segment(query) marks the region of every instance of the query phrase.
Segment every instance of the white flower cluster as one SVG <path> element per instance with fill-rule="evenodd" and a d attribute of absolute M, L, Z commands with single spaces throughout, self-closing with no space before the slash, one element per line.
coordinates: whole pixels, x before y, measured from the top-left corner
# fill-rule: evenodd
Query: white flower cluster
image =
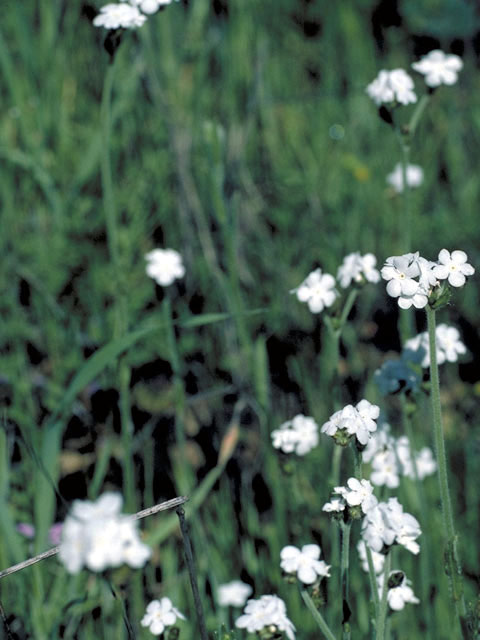
<path fill-rule="evenodd" d="M 315 544 L 308 544 L 303 546 L 301 550 L 295 546 L 289 545 L 285 546 L 280 552 L 281 560 L 280 565 L 284 572 L 290 574 L 297 574 L 298 579 L 305 584 L 313 584 L 320 577 L 330 577 L 329 571 L 331 566 L 326 564 L 323 560 L 320 560 L 321 550 L 319 546 Z"/>
<path fill-rule="evenodd" d="M 377 430 L 377 425 L 375 421 L 379 415 L 379 407 L 364 399 L 355 406 L 348 405 L 333 414 L 326 423 L 322 425 L 321 432 L 333 437 L 338 444 L 346 445 L 354 436 L 360 445 L 366 445 L 371 433 Z"/>
<path fill-rule="evenodd" d="M 160 600 L 155 600 L 151 601 L 146 608 L 146 612 L 141 621 L 141 625 L 144 627 L 149 627 L 149 631 L 154 635 L 161 635 L 167 627 L 171 626 L 179 619 L 185 620 L 185 616 L 176 608 L 173 605 L 171 601 L 168 597 L 164 597 Z"/>
<path fill-rule="evenodd" d="M 423 171 L 420 166 L 412 164 L 408 164 L 406 168 L 406 183 L 409 188 L 415 188 L 420 186 L 423 182 Z M 402 167 L 401 163 L 397 163 L 394 169 L 386 178 L 387 182 L 393 189 L 397 193 L 402 193 L 404 190 L 404 184 Z"/>
<path fill-rule="evenodd" d="M 243 607 L 247 599 L 252 593 L 253 591 L 251 586 L 239 580 L 235 580 L 228 583 L 219 585 L 217 594 L 219 606 L 224 606 Z"/>
<path fill-rule="evenodd" d="M 364 479 L 360 480 L 352 477 L 347 480 L 347 486 L 334 487 L 334 494 L 338 494 L 340 498 L 334 497 L 331 501 L 324 504 L 322 510 L 328 512 L 342 512 L 348 507 L 360 507 L 363 514 L 366 514 L 378 504 L 378 500 L 373 494 L 373 487 L 369 481 Z"/>
<path fill-rule="evenodd" d="M 463 67 L 463 63 L 460 57 L 452 54 L 446 54 L 440 50 L 433 50 L 421 58 L 420 61 L 412 64 L 412 68 L 425 76 L 425 82 L 430 88 L 435 88 L 443 84 L 448 85 L 452 85 L 456 83 L 458 78 L 457 74 Z"/>
<path fill-rule="evenodd" d="M 366 544 L 363 540 L 359 540 L 357 544 L 357 551 L 359 555 L 360 560 L 362 569 L 368 574 L 369 570 L 367 555 L 367 549 Z M 385 559 L 385 555 L 376 551 L 370 550 L 372 558 L 372 562 L 374 571 L 377 575 L 383 572 Z"/>
<path fill-rule="evenodd" d="M 183 264 L 181 255 L 176 251 L 172 249 L 155 249 L 145 255 L 147 263 L 146 270 L 147 275 L 156 281 L 159 286 L 170 286 L 175 280 L 183 277 L 185 273 L 185 269 Z"/>
<path fill-rule="evenodd" d="M 420 601 L 415 595 L 410 585 L 411 581 L 407 579 L 404 571 L 394 570 L 389 573 L 388 583 L 387 600 L 390 609 L 397 611 L 402 610 L 406 604 L 418 604 Z M 381 597 L 383 589 L 384 578 L 383 574 L 377 576 L 377 583 L 379 596 Z"/>
<path fill-rule="evenodd" d="M 275 595 L 264 595 L 257 599 L 249 599 L 244 610 L 244 614 L 235 621 L 236 628 L 246 628 L 249 633 L 260 632 L 265 629 L 282 631 L 285 632 L 289 640 L 295 640 L 295 628 L 293 624 L 286 615 L 286 606 L 283 600 Z"/>
<path fill-rule="evenodd" d="M 460 334 L 457 328 L 441 323 L 436 328 L 436 347 L 437 363 L 442 364 L 447 361 L 452 362 L 458 361 L 458 356 L 466 353 L 467 349 L 460 339 Z M 430 350 L 428 332 L 423 332 L 405 342 L 402 354 L 402 358 L 406 361 L 410 361 L 419 364 L 424 368 L 429 367 L 430 363 Z"/>
<path fill-rule="evenodd" d="M 401 256 L 392 256 L 387 259 L 385 265 L 381 270 L 382 278 L 387 281 L 387 293 L 392 297 L 398 298 L 398 304 L 400 308 L 407 309 L 413 306 L 417 308 L 424 308 L 427 304 L 434 288 L 439 285 L 441 280 L 447 280 L 452 287 L 459 287 L 464 285 L 466 281 L 466 276 L 472 275 L 476 271 L 467 261 L 467 255 L 464 251 L 456 250 L 451 253 L 443 248 L 439 253 L 438 262 L 432 262 L 420 256 L 418 252 L 405 254 Z"/>
<path fill-rule="evenodd" d="M 311 313 L 321 313 L 324 309 L 332 306 L 339 295 L 334 276 L 328 273 L 324 273 L 318 268 L 309 274 L 301 284 L 289 292 L 296 295 L 299 301 L 307 303 Z M 346 288 L 352 283 L 361 284 L 368 282 L 377 283 L 380 279 L 380 275 L 376 267 L 376 258 L 371 252 L 362 256 L 359 252 L 354 252 L 345 257 L 337 273 L 337 278 L 341 287 Z"/>
<path fill-rule="evenodd" d="M 362 537 L 372 550 L 379 552 L 395 544 L 401 545 L 414 554 L 418 554 L 420 548 L 416 540 L 421 533 L 420 525 L 414 516 L 408 513 L 403 512 L 403 508 L 396 498 L 391 498 L 386 502 L 380 502 L 368 511 L 362 522 Z"/>
<path fill-rule="evenodd" d="M 366 91 L 369 97 L 379 106 L 383 104 L 393 104 L 397 103 L 405 105 L 417 102 L 417 97 L 414 90 L 414 84 L 412 79 L 405 70 L 399 68 L 391 71 L 381 70 L 375 79 L 367 86 Z"/>
<path fill-rule="evenodd" d="M 151 549 L 140 540 L 137 528 L 137 522 L 130 516 L 120 514 L 123 500 L 120 494 L 107 492 L 95 502 L 77 500 L 73 503 L 72 508 L 63 525 L 59 553 L 59 557 L 69 573 L 78 573 L 84 566 L 93 571 L 99 572 L 111 567 L 118 567 L 125 563 L 135 568 L 143 567 L 151 553 Z"/>
<path fill-rule="evenodd" d="M 122 0 L 122 3 L 110 3 L 102 7 L 99 14 L 94 18 L 93 23 L 95 27 L 103 27 L 106 29 L 134 29 L 143 25 L 147 19 L 147 16 L 157 12 L 163 6 L 170 4 L 173 0 Z"/>
<path fill-rule="evenodd" d="M 389 424 L 385 424 L 371 438 L 366 448 L 362 453 L 362 459 L 365 464 L 371 463 L 372 471 L 369 480 L 376 486 L 386 486 L 390 488 L 398 488 L 401 477 L 415 478 L 415 469 L 420 480 L 435 473 L 437 466 L 431 449 L 427 447 L 422 448 L 419 452 L 414 452 L 414 461 L 412 457 L 412 450 L 407 436 L 402 436 L 397 439 L 390 434 Z"/>
<path fill-rule="evenodd" d="M 274 448 L 279 449 L 285 453 L 290 453 L 294 452 L 300 456 L 307 455 L 318 443 L 318 426 L 313 418 L 299 414 L 292 419 L 284 423 L 277 429 L 271 432 Z"/>

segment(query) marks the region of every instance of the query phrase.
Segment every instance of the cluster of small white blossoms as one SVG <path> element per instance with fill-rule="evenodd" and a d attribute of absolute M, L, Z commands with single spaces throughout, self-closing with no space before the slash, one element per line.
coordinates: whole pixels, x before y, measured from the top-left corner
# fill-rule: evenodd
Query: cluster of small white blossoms
<path fill-rule="evenodd" d="M 369 510 L 362 522 L 362 535 L 363 539 L 373 551 L 379 552 L 384 551 L 394 544 L 401 545 L 414 554 L 418 554 L 420 548 L 416 540 L 421 534 L 421 529 L 419 523 L 413 515 L 403 512 L 403 507 L 394 496 L 386 502 L 380 502 Z"/>
<path fill-rule="evenodd" d="M 385 423 L 371 438 L 362 454 L 362 459 L 365 464 L 371 463 L 370 481 L 376 486 L 386 486 L 390 488 L 397 488 L 400 483 L 400 476 L 415 479 L 415 473 L 420 480 L 435 473 L 437 466 L 430 447 L 424 447 L 418 452 L 413 453 L 407 435 L 396 438 L 391 435 L 389 425 Z"/>
<path fill-rule="evenodd" d="M 304 456 L 318 445 L 318 426 L 313 418 L 299 414 L 291 420 L 287 421 L 271 433 L 274 448 L 279 449 L 284 453 L 295 453 L 300 456 Z"/>
<path fill-rule="evenodd" d="M 309 274 L 301 284 L 289 292 L 296 295 L 299 301 L 307 303 L 311 313 L 320 313 L 326 308 L 331 307 L 339 296 L 334 276 L 328 273 L 324 273 L 318 268 Z M 342 288 L 347 288 L 352 282 L 358 285 L 368 282 L 377 283 L 380 279 L 380 275 L 376 267 L 376 258 L 371 252 L 362 256 L 358 251 L 345 256 L 342 265 L 338 268 L 337 279 Z"/>
<path fill-rule="evenodd" d="M 142 26 L 147 19 L 147 16 L 156 13 L 160 8 L 170 4 L 173 0 L 122 0 L 122 3 L 110 3 L 102 7 L 99 14 L 94 18 L 93 22 L 94 26 L 112 30 L 119 29 L 135 29 Z"/>
<path fill-rule="evenodd" d="M 146 271 L 147 275 L 156 281 L 159 286 L 169 286 L 177 279 L 182 278 L 185 274 L 185 268 L 183 264 L 181 255 L 176 251 L 172 249 L 155 249 L 146 254 L 145 258 L 147 262 Z"/>
<path fill-rule="evenodd" d="M 149 631 L 154 635 L 161 635 L 167 627 L 174 625 L 178 619 L 185 620 L 185 616 L 176 608 L 168 597 L 164 597 L 160 600 L 154 600 L 149 603 L 146 609 L 146 612 L 140 623 L 144 627 L 149 627 Z"/>
<path fill-rule="evenodd" d="M 242 607 L 253 591 L 251 586 L 239 580 L 235 580 L 218 586 L 217 597 L 219 605 L 225 607 L 229 606 L 238 607 Z"/>
<path fill-rule="evenodd" d="M 120 494 L 108 492 L 100 497 L 96 502 L 74 500 L 70 513 L 63 524 L 59 552 L 59 558 L 69 573 L 76 574 L 84 567 L 97 572 L 110 568 L 118 567 L 125 563 L 132 567 L 137 568 L 143 567 L 151 554 L 151 549 L 140 540 L 137 528 L 137 522 L 130 516 L 121 514 L 123 500 Z"/>
<path fill-rule="evenodd" d="M 406 604 L 419 604 L 420 600 L 415 595 L 411 587 L 411 581 L 408 580 L 404 572 L 399 570 L 394 570 L 389 573 L 387 585 L 387 602 L 390 608 L 394 611 L 402 610 Z M 377 584 L 379 596 L 381 597 L 383 589 L 384 575 L 377 575 Z"/>
<path fill-rule="evenodd" d="M 458 356 L 467 353 L 466 347 L 460 338 L 460 334 L 457 328 L 441 323 L 436 328 L 436 347 L 437 363 L 442 364 L 448 361 L 453 363 L 458 361 Z M 423 332 L 405 342 L 402 354 L 404 360 L 413 362 L 419 364 L 424 368 L 429 367 L 430 363 L 430 349 L 428 332 Z"/>
<path fill-rule="evenodd" d="M 338 495 L 339 497 L 334 496 L 331 501 L 324 504 L 322 510 L 328 513 L 339 513 L 343 512 L 347 509 L 349 515 L 361 516 L 366 514 L 378 504 L 378 500 L 373 494 L 373 487 L 369 481 L 364 479 L 360 480 L 352 477 L 347 480 L 347 486 L 334 487 L 333 493 Z"/>
<path fill-rule="evenodd" d="M 283 600 L 275 595 L 263 595 L 258 599 L 249 599 L 243 613 L 235 622 L 236 628 L 247 629 L 248 633 L 260 632 L 266 629 L 273 632 L 278 631 L 284 632 L 289 640 L 295 640 L 295 627 L 286 615 L 286 606 Z"/>
<path fill-rule="evenodd" d="M 363 398 L 356 406 L 348 405 L 333 414 L 326 423 L 322 425 L 321 432 L 329 436 L 333 437 L 336 443 L 345 447 L 354 436 L 358 443 L 363 446 L 366 445 L 371 434 L 376 431 L 377 425 L 375 421 L 379 416 L 380 410 L 378 406 L 371 403 Z"/>
<path fill-rule="evenodd" d="M 409 188 L 415 188 L 420 186 L 423 182 L 423 176 L 424 178 L 423 170 L 420 166 L 412 164 L 408 164 L 406 168 L 406 183 Z M 404 183 L 402 167 L 401 163 L 397 163 L 393 171 L 387 175 L 386 181 L 396 193 L 402 193 L 404 189 Z"/>
<path fill-rule="evenodd" d="M 285 546 L 280 552 L 281 561 L 280 565 L 283 571 L 287 574 L 297 575 L 298 580 L 304 584 L 310 585 L 316 582 L 319 578 L 330 577 L 329 571 L 332 565 L 327 565 L 323 560 L 320 560 L 321 550 L 319 546 L 315 544 L 307 544 L 300 549 L 294 546 L 290 545 Z"/>
<path fill-rule="evenodd" d="M 443 248 L 439 253 L 437 262 L 430 261 L 420 256 L 418 252 L 405 254 L 401 256 L 392 256 L 387 259 L 385 265 L 381 270 L 382 278 L 387 281 L 387 292 L 391 297 L 398 298 L 398 304 L 400 308 L 407 309 L 413 306 L 417 308 L 424 308 L 428 303 L 432 293 L 442 280 L 447 280 L 452 287 L 460 287 L 464 285 L 467 277 L 473 274 L 475 270 L 467 261 L 467 255 L 464 251 L 456 250 L 450 252 Z"/>

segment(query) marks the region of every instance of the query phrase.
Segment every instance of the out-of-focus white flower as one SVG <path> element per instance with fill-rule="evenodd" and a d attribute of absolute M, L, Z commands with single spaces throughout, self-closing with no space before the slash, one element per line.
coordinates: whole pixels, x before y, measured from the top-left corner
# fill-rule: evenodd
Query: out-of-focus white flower
<path fill-rule="evenodd" d="M 373 494 L 373 487 L 369 481 L 364 479 L 360 480 L 352 477 L 348 479 L 346 487 L 335 487 L 333 492 L 342 496 L 343 498 L 349 506 L 361 506 L 363 513 L 367 514 L 372 508 L 376 506 L 378 502 L 377 498 Z"/>
<path fill-rule="evenodd" d="M 417 97 L 414 91 L 414 84 L 412 78 L 402 69 L 396 69 L 391 71 L 381 70 L 373 82 L 367 86 L 366 91 L 369 96 L 377 105 L 386 104 L 399 103 L 405 105 L 417 102 Z"/>
<path fill-rule="evenodd" d="M 173 0 L 122 0 L 131 4 L 138 7 L 143 13 L 151 15 L 155 13 L 162 7 L 172 3 Z"/>
<path fill-rule="evenodd" d="M 335 279 L 331 274 L 325 273 L 322 274 L 321 268 L 318 268 L 310 273 L 304 281 L 297 288 L 290 291 L 290 293 L 295 293 L 299 301 L 307 303 L 309 308 L 312 313 L 318 313 L 322 312 L 324 308 L 329 307 L 334 303 L 338 295 L 335 286 Z"/>
<path fill-rule="evenodd" d="M 434 88 L 443 84 L 448 85 L 452 85 L 456 83 L 458 78 L 457 74 L 463 67 L 463 62 L 459 56 L 452 54 L 446 54 L 442 51 L 437 49 L 431 51 L 426 55 L 422 57 L 419 61 L 412 64 L 412 68 L 425 76 L 425 83 L 430 87 Z"/>
<path fill-rule="evenodd" d="M 280 449 L 285 453 L 290 453 L 294 452 L 298 455 L 303 456 L 310 452 L 318 443 L 318 426 L 313 418 L 299 414 L 292 419 L 284 423 L 276 430 L 271 433 L 274 448 Z"/>
<path fill-rule="evenodd" d="M 141 14 L 138 8 L 126 3 L 110 3 L 100 8 L 100 13 L 94 18 L 93 23 L 95 27 L 103 27 L 107 29 L 134 29 L 143 25 L 147 18 Z"/>
<path fill-rule="evenodd" d="M 332 497 L 331 501 L 324 504 L 322 510 L 328 513 L 339 513 L 345 510 L 346 504 L 343 498 Z"/>
<path fill-rule="evenodd" d="M 62 528 L 59 557 L 69 573 L 78 573 L 84 566 L 93 571 L 102 571 L 110 567 L 117 567 L 125 563 L 135 568 L 143 567 L 151 553 L 151 549 L 140 540 L 137 528 L 137 522 L 130 517 L 120 513 L 122 505 L 122 499 L 119 494 L 111 493 L 106 493 L 95 502 L 85 501 L 75 501 L 70 512 L 65 521 Z"/>
<path fill-rule="evenodd" d="M 179 279 L 183 277 L 185 273 L 185 269 L 183 264 L 181 255 L 176 251 L 172 249 L 155 249 L 145 255 L 147 263 L 146 270 L 147 275 L 152 278 L 161 286 L 168 286 L 173 283 L 175 279 Z"/>
<path fill-rule="evenodd" d="M 436 339 L 437 363 L 442 365 L 445 361 L 454 362 L 458 361 L 458 356 L 466 353 L 466 346 L 461 342 L 459 331 L 455 328 L 442 323 L 436 327 Z M 430 367 L 430 355 L 429 338 L 427 332 L 423 332 L 405 342 L 402 354 L 402 359 L 407 362 L 409 361 L 420 364 L 424 368 Z"/>
<path fill-rule="evenodd" d="M 319 559 L 321 554 L 321 550 L 319 546 L 315 544 L 309 544 L 303 546 L 301 550 L 295 546 L 289 545 L 283 548 L 280 553 L 281 559 L 280 567 L 287 573 L 297 574 L 298 579 L 305 584 L 312 584 L 316 581 L 318 577 L 330 577 L 330 565 Z"/>
<path fill-rule="evenodd" d="M 439 264 L 433 270 L 434 275 L 440 280 L 447 279 L 450 285 L 454 287 L 460 287 L 464 285 L 466 281 L 466 276 L 474 275 L 475 271 L 473 266 L 467 263 L 468 256 L 464 251 L 458 250 L 454 250 L 451 254 L 447 249 L 443 249 L 439 252 L 438 259 Z"/>
<path fill-rule="evenodd" d="M 398 465 L 395 453 L 392 449 L 386 449 L 376 453 L 372 461 L 372 471 L 370 477 L 371 482 L 376 486 L 386 486 L 389 488 L 397 488 L 400 482 Z"/>
<path fill-rule="evenodd" d="M 144 627 L 149 627 L 150 632 L 154 635 L 161 635 L 167 627 L 174 625 L 177 619 L 185 620 L 185 616 L 176 608 L 173 605 L 171 601 L 168 597 L 164 597 L 160 600 L 152 600 L 147 606 L 145 614 L 141 621 L 141 625 Z"/>
<path fill-rule="evenodd" d="M 406 180 L 408 188 L 415 188 L 420 186 L 423 182 L 423 170 L 420 166 L 412 164 L 408 164 L 406 168 Z M 386 178 L 388 184 L 398 193 L 402 193 L 404 189 L 404 185 L 402 167 L 401 163 L 397 163 L 393 171 Z"/>
<path fill-rule="evenodd" d="M 377 427 L 375 420 L 379 415 L 379 407 L 370 403 L 366 400 L 362 400 L 354 407 L 350 405 L 345 406 L 342 410 L 335 412 L 321 428 L 321 432 L 334 438 L 340 444 L 344 445 L 348 443 L 348 439 L 354 435 L 360 444 L 366 445 L 371 433 L 375 431 Z"/>
<path fill-rule="evenodd" d="M 414 392 L 419 389 L 421 381 L 420 376 L 409 366 L 408 361 L 400 358 L 395 360 L 391 359 L 384 362 L 380 369 L 377 369 L 374 374 L 374 379 L 382 395 L 386 395 L 395 393 L 399 391 Z"/>
<path fill-rule="evenodd" d="M 243 607 L 247 599 L 252 593 L 252 587 L 249 585 L 239 580 L 235 580 L 225 584 L 219 585 L 218 590 L 218 601 L 221 606 L 226 606 Z"/>
<path fill-rule="evenodd" d="M 402 610 L 407 603 L 417 604 L 421 601 L 415 596 L 413 591 L 410 586 L 411 581 L 407 580 L 406 576 L 403 571 L 395 570 L 390 572 L 388 582 L 387 601 L 390 608 L 395 611 Z M 377 575 L 378 594 L 381 597 L 383 589 L 384 577 L 383 575 Z"/>
<path fill-rule="evenodd" d="M 246 628 L 249 633 L 253 633 L 267 628 L 274 627 L 279 631 L 284 631 L 290 640 L 295 640 L 295 628 L 292 622 L 288 618 L 286 614 L 286 607 L 284 601 L 275 595 L 264 595 L 257 599 L 252 599 L 248 601 L 243 614 L 235 622 L 236 628 Z"/>
<path fill-rule="evenodd" d="M 416 540 L 421 533 L 420 525 L 416 519 L 410 514 L 403 512 L 403 508 L 396 498 L 391 498 L 386 502 L 381 502 L 371 509 L 364 518 L 362 524 L 362 537 L 372 550 L 380 552 L 384 546 L 388 547 L 396 543 L 402 545 L 413 554 L 417 554 L 420 548 Z"/>
<path fill-rule="evenodd" d="M 339 268 L 337 274 L 337 279 L 342 287 L 346 288 L 350 285 L 352 281 L 358 284 L 366 281 L 374 283 L 380 281 L 380 274 L 376 267 L 376 258 L 373 254 L 369 253 L 362 256 L 358 251 L 347 255 L 344 259 L 342 264 Z"/>
<path fill-rule="evenodd" d="M 437 465 L 435 460 L 431 449 L 427 447 L 424 447 L 416 454 L 415 459 L 416 466 L 419 479 L 422 479 L 435 473 L 437 469 Z"/>
<path fill-rule="evenodd" d="M 361 564 L 363 570 L 368 573 L 369 569 L 367 555 L 367 549 L 366 544 L 363 540 L 359 540 L 357 546 L 357 550 L 360 558 Z M 383 570 L 384 567 L 385 555 L 376 552 L 372 550 L 370 550 L 372 557 L 372 561 L 375 574 L 380 574 Z"/>

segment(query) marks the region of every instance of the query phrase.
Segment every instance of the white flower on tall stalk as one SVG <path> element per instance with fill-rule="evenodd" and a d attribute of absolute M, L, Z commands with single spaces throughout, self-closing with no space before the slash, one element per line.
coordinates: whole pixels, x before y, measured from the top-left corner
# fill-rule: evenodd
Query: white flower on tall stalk
<path fill-rule="evenodd" d="M 421 281 L 414 278 L 420 279 L 425 272 L 425 264 L 421 263 L 419 253 L 408 253 L 401 256 L 392 256 L 386 259 L 385 265 L 381 270 L 382 278 L 387 281 L 387 293 L 392 297 L 398 298 L 398 304 L 401 308 L 406 309 L 410 308 L 412 304 L 417 308 L 422 308 L 426 306 L 428 302 L 429 289 L 424 285 L 424 280 Z"/>
<path fill-rule="evenodd" d="M 466 276 L 474 275 L 475 271 L 473 266 L 467 263 L 468 256 L 464 251 L 458 250 L 454 250 L 451 254 L 447 249 L 443 249 L 439 252 L 438 259 L 439 264 L 433 270 L 434 275 L 440 280 L 447 279 L 450 285 L 454 287 L 460 287 L 464 285 L 466 281 Z"/>
<path fill-rule="evenodd" d="M 362 568 L 365 572 L 369 572 L 366 543 L 360 539 L 357 545 L 357 549 L 361 563 Z M 383 572 L 385 557 L 383 554 L 370 550 L 371 552 L 373 568 L 375 573 L 379 574 Z"/>
<path fill-rule="evenodd" d="M 99 14 L 94 18 L 93 23 L 95 27 L 103 27 L 107 29 L 134 29 L 143 25 L 147 18 L 141 14 L 138 8 L 126 3 L 109 3 L 101 8 Z"/>
<path fill-rule="evenodd" d="M 318 313 L 322 312 L 324 308 L 329 307 L 334 303 L 338 295 L 335 286 L 335 279 L 331 274 L 325 273 L 322 274 L 321 268 L 318 268 L 310 273 L 304 281 L 296 288 L 290 291 L 290 293 L 295 293 L 299 301 L 307 303 L 309 308 L 312 313 Z"/>
<path fill-rule="evenodd" d="M 161 635 L 167 627 L 174 625 L 177 619 L 186 620 L 185 616 L 176 608 L 173 605 L 171 601 L 168 597 L 164 597 L 160 600 L 153 600 L 147 605 L 146 612 L 141 621 L 141 625 L 144 627 L 149 627 L 150 632 L 154 635 Z"/>
<path fill-rule="evenodd" d="M 295 546 L 289 545 L 283 548 L 280 553 L 281 559 L 280 565 L 284 572 L 290 574 L 297 574 L 298 579 L 305 584 L 312 584 L 320 577 L 330 577 L 329 571 L 331 566 L 326 564 L 323 560 L 320 560 L 321 550 L 319 546 L 315 544 L 309 544 L 303 546 L 301 550 Z"/>
<path fill-rule="evenodd" d="M 172 3 L 173 0 L 121 0 L 125 2 L 130 2 L 130 4 L 138 7 L 143 13 L 151 15 L 155 13 L 162 7 Z"/>
<path fill-rule="evenodd" d="M 366 281 L 374 283 L 380 281 L 380 274 L 376 267 L 376 258 L 373 254 L 368 253 L 363 256 L 358 252 L 347 254 L 339 268 L 337 274 L 337 279 L 342 287 L 347 288 L 353 282 L 360 284 Z"/>
<path fill-rule="evenodd" d="M 284 423 L 276 430 L 272 431 L 271 435 L 274 448 L 280 449 L 285 453 L 290 453 L 294 452 L 300 456 L 307 455 L 318 443 L 318 426 L 313 418 L 299 414 L 292 419 Z"/>
<path fill-rule="evenodd" d="M 347 486 L 334 487 L 334 492 L 342 496 L 342 497 L 349 506 L 360 506 L 364 514 L 366 514 L 378 504 L 378 500 L 373 494 L 373 487 L 369 481 L 364 479 L 360 480 L 352 477 L 347 480 Z"/>
<path fill-rule="evenodd" d="M 426 55 L 422 57 L 419 61 L 412 64 L 412 68 L 425 76 L 425 83 L 430 87 L 435 88 L 443 84 L 448 85 L 452 85 L 456 83 L 458 78 L 457 74 L 463 67 L 463 61 L 459 56 L 452 54 L 446 54 L 442 51 L 437 49 L 431 51 Z"/>
<path fill-rule="evenodd" d="M 407 580 L 406 576 L 403 571 L 395 570 L 390 572 L 387 585 L 388 589 L 387 594 L 387 601 L 390 608 L 395 611 L 402 610 L 407 603 L 417 604 L 421 601 L 415 596 L 411 586 L 410 588 L 411 581 Z M 379 596 L 381 599 L 383 588 L 384 578 L 383 574 L 377 576 L 377 583 Z"/>
<path fill-rule="evenodd" d="M 391 498 L 386 502 L 381 502 L 371 509 L 364 518 L 362 524 L 362 537 L 372 550 L 379 552 L 384 548 L 396 544 L 403 546 L 413 554 L 418 554 L 420 548 L 416 540 L 421 535 L 421 531 L 419 523 L 411 514 L 403 512 L 403 508 L 396 498 Z"/>
<path fill-rule="evenodd" d="M 362 400 L 354 408 L 351 404 L 346 406 L 341 410 L 335 412 L 321 428 L 321 432 L 334 438 L 340 444 L 346 445 L 351 437 L 355 436 L 358 442 L 362 445 L 366 445 L 371 434 L 376 430 L 377 426 L 375 421 L 379 414 L 379 407 L 370 403 L 366 400 Z"/>
<path fill-rule="evenodd" d="M 181 255 L 176 251 L 172 249 L 155 249 L 145 255 L 147 263 L 146 270 L 147 275 L 152 278 L 161 286 L 169 286 L 177 279 L 182 278 L 185 274 L 185 269 L 183 264 Z"/>
<path fill-rule="evenodd" d="M 391 71 L 381 70 L 375 79 L 367 86 L 366 91 L 369 96 L 377 105 L 399 103 L 405 105 L 417 102 L 417 97 L 414 91 L 414 84 L 412 78 L 408 75 L 404 69 L 396 69 Z"/>
<path fill-rule="evenodd" d="M 249 633 L 260 632 L 266 628 L 285 632 L 289 640 L 295 640 L 295 628 L 292 622 L 288 618 L 286 614 L 286 607 L 284 601 L 275 595 L 264 595 L 257 599 L 252 599 L 248 601 L 243 614 L 235 622 L 236 628 L 246 628 Z"/>
<path fill-rule="evenodd" d="M 226 606 L 243 607 L 246 601 L 253 591 L 251 586 L 239 580 L 235 580 L 228 583 L 219 585 L 217 594 L 219 606 Z"/>
<path fill-rule="evenodd" d="M 420 166 L 412 164 L 408 164 L 406 168 L 406 183 L 409 188 L 415 188 L 420 186 L 423 182 L 423 170 Z M 388 184 L 393 188 L 396 193 L 402 193 L 404 189 L 404 184 L 402 167 L 401 163 L 397 163 L 393 171 L 389 174 L 388 174 L 386 179 Z"/>
<path fill-rule="evenodd" d="M 377 452 L 373 458 L 371 463 L 372 469 L 370 476 L 370 481 L 376 486 L 386 486 L 389 488 L 397 488 L 400 482 L 399 471 L 399 466 L 396 457 L 395 452 L 391 447 Z"/>
<path fill-rule="evenodd" d="M 459 332 L 457 328 L 441 323 L 436 328 L 436 341 L 437 363 L 442 365 L 445 361 L 452 362 L 458 362 L 458 356 L 467 353 L 466 347 L 461 340 Z M 419 364 L 424 368 L 430 367 L 430 350 L 428 332 L 422 332 L 407 341 L 403 348 L 402 357 L 407 363 L 410 361 Z"/>
<path fill-rule="evenodd" d="M 119 494 L 111 493 L 106 493 L 95 502 L 85 501 L 75 501 L 70 512 L 63 525 L 59 552 L 59 558 L 70 574 L 78 573 L 84 566 L 93 571 L 102 571 L 110 567 L 117 567 L 125 563 L 135 568 L 142 567 L 150 556 L 151 549 L 140 540 L 137 528 L 137 522 L 130 517 L 120 513 L 122 505 L 122 499 Z"/>

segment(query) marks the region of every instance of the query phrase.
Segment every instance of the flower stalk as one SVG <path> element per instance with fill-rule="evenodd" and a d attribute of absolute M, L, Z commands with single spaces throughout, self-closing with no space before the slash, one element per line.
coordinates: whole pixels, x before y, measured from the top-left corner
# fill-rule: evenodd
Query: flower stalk
<path fill-rule="evenodd" d="M 320 612 L 316 607 L 314 603 L 307 590 L 303 589 L 301 591 L 301 595 L 305 603 L 311 614 L 320 629 L 327 640 L 336 640 L 336 639 Z"/>
<path fill-rule="evenodd" d="M 376 633 L 376 640 L 385 640 L 386 621 L 388 606 L 387 593 L 388 595 L 388 580 L 390 572 L 391 562 L 391 555 L 390 552 L 385 556 L 382 593 L 377 610 Z"/>
<path fill-rule="evenodd" d="M 351 612 L 348 601 L 349 595 L 349 560 L 351 523 L 341 521 L 341 574 L 342 596 L 343 617 L 342 620 L 342 640 L 350 640 L 351 636 L 350 620 Z"/>

